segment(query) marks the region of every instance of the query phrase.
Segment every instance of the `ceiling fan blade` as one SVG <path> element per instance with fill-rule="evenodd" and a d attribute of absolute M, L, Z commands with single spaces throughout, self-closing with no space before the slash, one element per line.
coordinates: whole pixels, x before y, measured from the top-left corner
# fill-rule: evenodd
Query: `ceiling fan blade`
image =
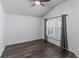
<path fill-rule="evenodd" d="M 41 3 L 40 3 L 44 8 L 45 6 L 45 5 Z"/>
<path fill-rule="evenodd" d="M 49 0 L 38 0 L 41 2 L 47 2 L 51 0 Z"/>
<path fill-rule="evenodd" d="M 35 4 L 31 5 L 34 6 L 35 6 Z"/>
<path fill-rule="evenodd" d="M 52 0 L 32 0 L 30 0 L 35 2 L 36 1 L 44 2 L 48 2 Z"/>

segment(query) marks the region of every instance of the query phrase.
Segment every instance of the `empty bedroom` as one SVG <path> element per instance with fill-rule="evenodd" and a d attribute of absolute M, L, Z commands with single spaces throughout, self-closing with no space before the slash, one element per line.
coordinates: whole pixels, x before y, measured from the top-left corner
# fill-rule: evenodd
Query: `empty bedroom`
<path fill-rule="evenodd" d="M 78 58 L 79 56 L 79 24 L 79 0 L 0 0 L 0 58 Z"/>

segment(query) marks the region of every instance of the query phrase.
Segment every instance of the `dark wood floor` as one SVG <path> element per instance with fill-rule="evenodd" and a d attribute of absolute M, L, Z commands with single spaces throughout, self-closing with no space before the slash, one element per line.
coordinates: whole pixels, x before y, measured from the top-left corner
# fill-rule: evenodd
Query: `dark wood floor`
<path fill-rule="evenodd" d="M 6 47 L 5 50 L 2 55 L 2 58 L 76 58 L 75 54 L 71 52 L 57 46 L 48 42 L 49 43 L 46 43 L 42 40 L 38 40 L 34 41 L 28 42 L 18 44 L 12 45 Z"/>

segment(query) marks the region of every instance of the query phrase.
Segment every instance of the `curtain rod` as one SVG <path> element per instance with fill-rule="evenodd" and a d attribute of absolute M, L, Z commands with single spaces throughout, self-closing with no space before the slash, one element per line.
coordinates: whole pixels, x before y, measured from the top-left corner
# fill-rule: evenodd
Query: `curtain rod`
<path fill-rule="evenodd" d="M 54 17 L 46 18 L 47 19 L 53 19 L 58 18 L 64 16 L 69 16 L 66 14 L 62 14 L 64 15 Z"/>

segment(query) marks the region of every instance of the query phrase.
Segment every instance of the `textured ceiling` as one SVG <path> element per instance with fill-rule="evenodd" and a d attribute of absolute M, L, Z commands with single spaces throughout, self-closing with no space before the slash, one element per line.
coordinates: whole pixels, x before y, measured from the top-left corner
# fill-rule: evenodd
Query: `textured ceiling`
<path fill-rule="evenodd" d="M 32 4 L 34 3 L 29 0 L 2 0 L 3 5 L 7 13 L 17 14 L 29 16 L 42 17 L 46 15 L 50 10 L 58 4 L 64 1 L 65 0 L 51 0 L 50 2 L 46 2 L 42 3 L 45 4 L 45 7 L 44 7 L 40 5 L 35 5 L 33 8 Z"/>

